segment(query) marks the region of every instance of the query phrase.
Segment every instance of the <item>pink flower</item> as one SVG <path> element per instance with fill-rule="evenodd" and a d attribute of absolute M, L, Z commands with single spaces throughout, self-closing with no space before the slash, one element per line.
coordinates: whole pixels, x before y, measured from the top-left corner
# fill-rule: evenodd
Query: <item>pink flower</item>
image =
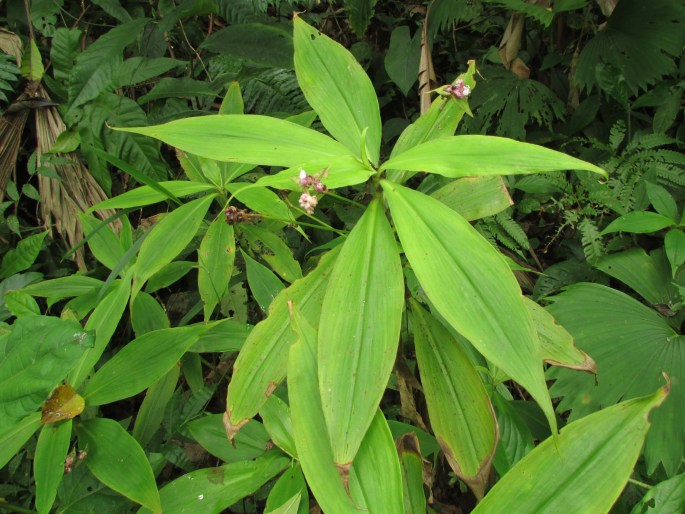
<path fill-rule="evenodd" d="M 458 99 L 462 99 L 470 95 L 471 91 L 470 87 L 464 83 L 463 79 L 457 79 L 454 83 L 445 87 L 444 91 L 450 94 L 454 97 Z"/>
<path fill-rule="evenodd" d="M 307 186 L 309 182 L 309 177 L 307 173 L 304 169 L 301 169 L 299 175 L 299 180 L 298 182 L 300 186 Z"/>
<path fill-rule="evenodd" d="M 299 204 L 301 208 L 305 210 L 309 214 L 313 214 L 314 210 L 318 203 L 317 197 L 306 192 L 300 196 L 299 200 Z"/>

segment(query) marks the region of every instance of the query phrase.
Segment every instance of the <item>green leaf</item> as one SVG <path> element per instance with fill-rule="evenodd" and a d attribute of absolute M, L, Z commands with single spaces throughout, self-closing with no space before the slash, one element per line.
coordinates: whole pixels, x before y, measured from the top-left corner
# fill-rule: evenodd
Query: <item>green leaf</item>
<path fill-rule="evenodd" d="M 554 150 L 531 144 L 494 136 L 463 135 L 439 138 L 422 143 L 396 155 L 382 165 L 380 169 L 401 169 L 411 171 L 425 171 L 453 178 L 476 175 L 506 175 L 536 173 L 566 170 L 583 170 L 590 171 L 606 176 L 606 172 L 597 166 Z"/>
<path fill-rule="evenodd" d="M 153 296 L 141 290 L 136 296 L 130 306 L 130 314 L 131 324 L 137 337 L 156 330 L 167 329 L 171 326 L 164 308 Z"/>
<path fill-rule="evenodd" d="M 523 301 L 519 285 L 502 256 L 461 216 L 439 202 L 423 194 L 383 180 L 382 185 L 404 251 L 423 289 L 435 308 L 455 330 L 468 339 L 482 355 L 527 389 L 544 411 L 553 430 L 556 430 L 556 421 L 538 354 L 537 338 L 532 321 Z"/>
<path fill-rule="evenodd" d="M 214 115 L 183 119 L 157 126 L 134 128 L 118 128 L 118 130 L 151 136 L 182 150 L 204 157 L 221 161 L 280 166 L 295 166 L 313 159 L 332 159 L 348 154 L 347 150 L 338 142 L 323 134 L 288 121 L 257 115 Z"/>
<path fill-rule="evenodd" d="M 267 312 L 269 307 L 272 302 L 284 288 L 283 284 L 277 276 L 267 268 L 249 256 L 241 248 L 241 253 L 246 265 L 246 273 L 248 282 L 252 295 L 263 312 Z"/>
<path fill-rule="evenodd" d="M 244 102 L 239 82 L 234 81 L 229 84 L 228 90 L 225 95 L 218 114 L 244 114 Z"/>
<path fill-rule="evenodd" d="M 306 23 L 300 18 L 296 16 L 293 21 L 294 25 L 295 66 L 298 82 L 308 102 L 317 113 L 322 123 L 331 135 L 346 146 L 353 156 L 361 157 L 366 150 L 372 164 L 378 164 L 381 136 L 381 122 L 378 101 L 372 83 L 356 59 L 343 47 Z"/>
<path fill-rule="evenodd" d="M 669 218 L 675 222 L 678 218 L 678 209 L 675 201 L 672 195 L 662 186 L 645 181 L 644 183 L 648 197 L 655 210 L 662 215 Z"/>
<path fill-rule="evenodd" d="M 176 78 L 168 77 L 160 80 L 149 92 L 138 99 L 138 104 L 142 105 L 154 101 L 167 98 L 183 98 L 206 97 L 213 98 L 219 95 L 219 88 L 206 81 L 197 80 L 187 77 Z"/>
<path fill-rule="evenodd" d="M 260 227 L 246 224 L 240 227 L 242 235 L 245 236 L 252 247 L 259 252 L 261 258 L 281 277 L 288 282 L 291 283 L 295 280 L 302 277 L 302 272 L 299 263 L 293 256 L 292 251 L 285 242 L 275 233 Z"/>
<path fill-rule="evenodd" d="M 332 189 L 364 183 L 375 173 L 371 168 L 361 163 L 358 158 L 348 155 L 329 159 L 319 159 L 286 169 L 274 175 L 267 175 L 257 180 L 256 185 L 288 190 L 299 190 L 298 177 L 302 170 L 313 176 L 321 175 L 321 180 L 323 184 Z"/>
<path fill-rule="evenodd" d="M 421 32 L 417 31 L 412 39 L 408 26 L 399 26 L 392 31 L 390 38 L 390 45 L 384 61 L 385 69 L 391 79 L 400 89 L 405 97 L 413 84 L 417 81 L 419 73 L 420 52 L 421 40 Z"/>
<path fill-rule="evenodd" d="M 90 250 L 98 261 L 105 265 L 110 270 L 114 269 L 119 263 L 124 256 L 124 250 L 121 246 L 117 237 L 108 225 L 102 225 L 100 220 L 86 214 L 80 214 L 79 219 L 83 228 L 85 233 L 85 237 L 88 241 L 88 245 Z"/>
<path fill-rule="evenodd" d="M 471 221 L 494 215 L 510 207 L 514 203 L 501 177 L 493 176 L 482 176 L 478 177 L 465 177 L 450 182 L 430 195 L 457 212 L 467 220 Z"/>
<path fill-rule="evenodd" d="M 44 425 L 38 438 L 34 460 L 34 478 L 36 486 L 36 509 L 40 513 L 49 513 L 56 497 L 59 484 L 65 471 L 65 459 L 69 450 L 72 428 L 72 421 L 68 420 L 56 425 Z"/>
<path fill-rule="evenodd" d="M 93 345 L 93 334 L 84 331 L 80 324 L 73 321 L 44 316 L 28 316 L 17 319 L 10 332 L 0 336 L 0 432 L 4 432 L 13 424 L 18 422 L 37 409 L 48 396 L 52 389 L 72 370 L 86 350 Z"/>
<path fill-rule="evenodd" d="M 260 422 L 251 419 L 232 440 L 235 445 L 228 444 L 221 414 L 211 414 L 199 418 L 188 423 L 188 429 L 197 442 L 210 453 L 225 462 L 229 463 L 252 460 L 264 454 L 269 440 L 269 435 Z"/>
<path fill-rule="evenodd" d="M 225 219 L 218 218 L 211 223 L 200 244 L 198 251 L 198 287 L 200 295 L 204 303 L 204 317 L 205 321 L 209 320 L 216 306 L 228 290 L 228 287 L 233 271 L 236 250 L 233 226 L 226 223 Z"/>
<path fill-rule="evenodd" d="M 157 330 L 141 336 L 129 343 L 111 359 L 104 364 L 87 384 L 83 395 L 89 405 L 100 405 L 114 402 L 134 395 L 144 390 L 165 375 L 178 361 L 187 350 L 196 342 L 199 335 L 205 328 L 202 324 L 195 326 Z"/>
<path fill-rule="evenodd" d="M 93 0 L 94 4 L 99 6 L 104 11 L 108 14 L 122 23 L 127 23 L 125 22 L 131 21 L 131 16 L 127 10 L 121 6 L 119 0 Z"/>
<path fill-rule="evenodd" d="M 305 479 L 299 464 L 293 463 L 281 476 L 276 482 L 267 499 L 264 512 L 271 514 L 309 514 L 309 495 Z"/>
<path fill-rule="evenodd" d="M 84 461 L 90 470 L 99 480 L 110 488 L 157 513 L 162 511 L 160 500 L 160 495 L 157 489 L 153 472 L 144 452 L 136 440 L 124 430 L 120 424 L 113 420 L 104 418 L 96 418 L 81 422 L 77 428 L 78 439 L 80 448 L 87 448 L 88 455 Z"/>
<path fill-rule="evenodd" d="M 535 446 L 532 434 L 521 414 L 516 410 L 514 402 L 506 400 L 499 393 L 495 393 L 492 398 L 496 410 L 499 429 L 501 435 L 493 461 L 493 465 L 500 477 L 506 474 L 517 462 L 531 451 Z"/>
<path fill-rule="evenodd" d="M 5 466 L 41 426 L 41 415 L 38 411 L 26 417 L 8 428 L 0 431 L 0 468 L 4 468 Z"/>
<path fill-rule="evenodd" d="M 617 232 L 644 233 L 648 233 L 657 232 L 665 228 L 675 225 L 675 222 L 671 219 L 655 212 L 633 211 L 616 219 L 609 224 L 605 229 L 600 232 L 600 235 Z"/>
<path fill-rule="evenodd" d="M 32 296 L 17 290 L 10 290 L 4 296 L 4 300 L 5 308 L 13 315 L 18 318 L 24 316 L 39 315 L 41 314 L 41 310 L 38 304 Z"/>
<path fill-rule="evenodd" d="M 396 355 L 404 301 L 404 284 L 400 260 L 394 235 L 383 210 L 382 202 L 377 200 L 372 202 L 344 243 L 332 274 L 323 302 L 318 340 L 319 350 L 318 368 L 322 405 L 331 441 L 335 462 L 342 467 L 351 463 L 374 416 L 388 381 Z"/>
<path fill-rule="evenodd" d="M 474 514 L 498 512 L 562 512 L 570 514 L 609 511 L 623 489 L 639 456 L 641 447 L 650 425 L 647 419 L 649 412 L 663 402 L 668 393 L 667 385 L 652 395 L 628 401 L 608 408 L 570 424 L 562 430 L 556 438 L 549 438 L 516 464 L 489 492 L 473 511 Z"/>
<path fill-rule="evenodd" d="M 81 275 L 70 275 L 68 276 L 39 282 L 25 286 L 20 291 L 35 296 L 48 298 L 54 300 L 84 295 L 102 287 L 103 281 L 90 277 Z"/>
<path fill-rule="evenodd" d="M 189 272 L 196 267 L 196 263 L 189 261 L 173 261 L 165 266 L 151 277 L 147 283 L 145 291 L 151 294 L 163 288 L 170 286 L 185 276 Z"/>
<path fill-rule="evenodd" d="M 0 267 L 0 278 L 7 278 L 13 275 L 29 268 L 35 261 L 42 247 L 43 241 L 48 232 L 44 231 L 33 235 L 21 240 L 16 247 L 9 250 L 3 257 Z"/>
<path fill-rule="evenodd" d="M 378 0 L 345 0 L 345 9 L 348 15 L 350 25 L 355 33 L 360 38 L 362 38 L 374 14 L 374 8 Z"/>
<path fill-rule="evenodd" d="M 165 410 L 175 391 L 180 373 L 180 366 L 173 366 L 169 372 L 150 386 L 147 391 L 144 399 L 138 410 L 135 423 L 132 434 L 142 447 L 146 446 L 160 427 L 162 423 Z"/>
<path fill-rule="evenodd" d="M 32 37 L 30 40 L 29 46 L 24 53 L 21 64 L 21 75 L 30 81 L 40 81 L 42 78 L 45 70 L 42 61 L 42 57 L 34 39 Z"/>
<path fill-rule="evenodd" d="M 164 193 L 154 189 L 150 186 L 142 186 L 124 193 L 113 198 L 103 201 L 89 209 L 89 212 L 104 209 L 116 209 L 137 208 L 169 200 L 171 195 L 174 197 L 181 197 L 193 195 L 204 192 L 210 191 L 216 189 L 210 184 L 188 181 L 164 181 L 157 183 L 167 192 Z"/>
<path fill-rule="evenodd" d="M 293 69 L 293 39 L 290 31 L 276 25 L 268 25 L 261 23 L 244 23 L 229 26 L 215 32 L 199 46 L 212 52 L 244 59 L 259 66 L 271 68 L 284 68 Z M 269 51 L 264 51 L 267 47 Z"/>
<path fill-rule="evenodd" d="M 307 318 L 318 325 L 322 301 L 333 266 L 339 250 L 335 249 L 323 256 L 317 267 L 305 277 L 297 280 L 277 296 L 272 303 L 268 317 L 254 327 L 247 339 L 236 361 L 227 396 L 227 411 L 230 424 L 237 433 L 240 423 L 244 423 L 257 413 L 276 386 L 285 378 L 288 359 L 288 349 L 295 338 L 290 328 L 290 317 L 288 301 L 297 306 Z"/>
<path fill-rule="evenodd" d="M 423 487 L 423 481 L 424 465 L 422 456 L 419 447 L 419 442 L 417 437 L 413 432 L 399 437 L 396 443 L 402 471 L 404 507 L 404 514 L 422 513 L 426 511 L 426 499 Z"/>
<path fill-rule="evenodd" d="M 138 84 L 145 82 L 178 67 L 185 66 L 186 62 L 170 58 L 161 57 L 157 58 L 132 57 L 119 64 L 112 73 L 112 83 L 115 89 Z"/>
<path fill-rule="evenodd" d="M 252 327 L 248 324 L 229 319 L 223 319 L 211 325 L 202 333 L 197 341 L 188 351 L 199 353 L 210 352 L 234 352 L 240 350 L 249 334 Z"/>
<path fill-rule="evenodd" d="M 285 402 L 275 395 L 271 395 L 259 411 L 260 416 L 269 435 L 272 441 L 284 451 L 296 459 L 297 457 L 296 447 L 292 435 L 292 425 L 289 407 Z"/>
<path fill-rule="evenodd" d="M 444 326 L 421 307 L 416 300 L 411 300 L 413 318 L 416 355 L 432 428 L 451 467 L 460 478 L 469 485 L 478 499 L 483 497 L 489 479 L 491 463 L 499 437 L 499 432 L 490 399 L 477 371 L 464 350 Z"/>
<path fill-rule="evenodd" d="M 61 133 L 60 133 L 48 153 L 67 153 L 75 151 L 81 143 L 80 133 L 72 129 Z"/>
<path fill-rule="evenodd" d="M 149 509 L 155 512 L 162 511 L 166 514 L 178 514 L 190 512 L 220 513 L 242 498 L 253 493 L 288 465 L 290 460 L 274 451 L 253 461 L 242 461 L 218 467 L 200 469 L 184 475 L 180 477 L 163 487 L 160 492 L 161 502 L 161 509 Z M 140 509 L 139 513 L 148 513 L 148 510 Z"/>
<path fill-rule="evenodd" d="M 77 29 L 58 28 L 55 32 L 51 41 L 50 54 L 50 58 L 55 79 L 66 82 L 69 80 L 69 74 L 78 56 L 81 52 L 80 44 L 82 35 L 81 31 Z"/>
<path fill-rule="evenodd" d="M 288 206 L 278 195 L 262 186 L 258 186 L 255 184 L 239 183 L 225 184 L 225 189 L 230 192 L 242 203 L 251 210 L 277 220 L 288 221 L 293 219 Z M 227 165 L 232 163 L 223 163 Z"/>
<path fill-rule="evenodd" d="M 133 269 L 134 284 L 132 294 L 132 298 L 141 289 L 147 280 L 177 257 L 191 241 L 197 232 L 215 195 L 211 194 L 192 201 L 177 208 L 166 216 L 153 227 L 141 246 L 138 258 Z"/>
<path fill-rule="evenodd" d="M 680 474 L 668 480 L 661 482 L 649 490 L 642 499 L 634 507 L 630 514 L 677 514 L 685 511 L 685 474 Z"/>
<path fill-rule="evenodd" d="M 684 262 L 685 264 L 685 233 L 679 229 L 673 229 L 667 233 L 664 239 L 665 251 L 671 266 L 672 276 L 675 277 L 677 271 Z"/>
<path fill-rule="evenodd" d="M 548 310 L 574 337 L 578 345 L 595 358 L 600 379 L 596 382 L 592 376 L 558 368 L 549 369 L 548 378 L 556 380 L 551 389 L 552 396 L 563 398 L 557 409 L 561 412 L 571 410 L 571 419 L 576 419 L 622 400 L 641 396 L 658 386 L 664 372 L 672 379 L 673 387 L 669 400 L 652 417 L 652 427 L 646 441 L 644 451 L 648 474 L 652 474 L 661 461 L 668 475 L 675 475 L 681 464 L 681 457 L 685 451 L 685 391 L 677 384 L 685 374 L 685 338 L 674 331 L 660 315 L 625 294 L 601 285 L 581 283 L 571 286 L 563 293 L 553 298 Z"/>

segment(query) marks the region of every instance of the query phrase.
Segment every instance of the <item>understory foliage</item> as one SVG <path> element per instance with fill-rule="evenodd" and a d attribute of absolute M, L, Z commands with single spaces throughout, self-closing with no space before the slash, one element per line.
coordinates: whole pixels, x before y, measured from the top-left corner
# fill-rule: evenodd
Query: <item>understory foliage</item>
<path fill-rule="evenodd" d="M 666 0 L 437 0 L 413 4 L 397 1 L 194 0 L 147 2 L 129 0 L 6 2 L 0 44 L 0 511 L 22 512 L 383 513 L 679 513 L 685 511 L 685 231 L 684 83 L 685 3 Z"/>

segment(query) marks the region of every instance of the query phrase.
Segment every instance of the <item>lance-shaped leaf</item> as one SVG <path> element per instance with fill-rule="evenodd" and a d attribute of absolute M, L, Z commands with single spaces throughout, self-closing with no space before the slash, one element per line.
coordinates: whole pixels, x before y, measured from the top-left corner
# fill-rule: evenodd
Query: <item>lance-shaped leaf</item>
<path fill-rule="evenodd" d="M 160 499 L 152 469 L 144 452 L 136 440 L 125 431 L 120 424 L 113 420 L 105 418 L 95 418 L 82 422 L 77 429 L 80 448 L 87 449 L 88 454 L 84 461 L 95 477 L 110 488 L 157 513 L 161 512 Z"/>
<path fill-rule="evenodd" d="M 335 266 L 323 301 L 318 339 L 318 372 L 322 403 L 335 460 L 338 465 L 345 466 L 351 463 L 374 416 L 388 381 L 396 355 L 404 300 L 404 285 L 401 264 L 394 235 L 385 215 L 381 200 L 374 200 L 345 241 Z"/>
<path fill-rule="evenodd" d="M 528 390 L 544 411 L 552 429 L 556 431 L 556 420 L 539 357 L 537 337 L 530 315 L 523 301 L 521 291 L 515 278 L 501 254 L 457 213 L 435 200 L 423 194 L 386 181 L 381 181 L 400 240 L 406 255 L 424 291 L 437 310 L 452 327 L 468 339 L 480 353 Z"/>
<path fill-rule="evenodd" d="M 207 196 L 194 200 L 177 208 L 166 216 L 153 227 L 141 246 L 138 258 L 134 268 L 134 282 L 132 297 L 140 290 L 145 282 L 158 271 L 171 262 L 190 242 L 195 235 L 215 195 L 207 195 Z"/>
<path fill-rule="evenodd" d="M 319 132 L 285 120 L 258 115 L 213 115 L 181 119 L 161 125 L 149 127 L 118 129 L 124 131 L 148 135 L 184 151 L 220 161 L 290 167 L 317 158 L 329 158 L 350 154 L 345 147 L 331 138 Z"/>
<path fill-rule="evenodd" d="M 360 157 L 366 151 L 369 158 L 374 164 L 378 164 L 381 136 L 381 122 L 378 101 L 371 81 L 353 55 L 342 46 L 295 16 L 294 21 L 294 62 L 298 82 L 308 102 L 317 113 L 321 121 L 330 134 L 347 147 L 353 155 Z"/>
<path fill-rule="evenodd" d="M 161 489 L 160 493 L 162 510 L 153 510 L 148 507 L 138 510 L 139 514 L 154 512 L 163 512 L 167 514 L 180 514 L 193 512 L 202 513 L 218 513 L 223 512 L 240 499 L 253 493 L 288 465 L 290 460 L 278 452 L 274 451 L 253 461 L 243 461 L 224 465 L 219 467 L 199 469 L 178 478 Z"/>
<path fill-rule="evenodd" d="M 474 510 L 473 514 L 497 513 L 501 512 L 524 513 L 562 512 L 566 514 L 607 513 L 623 489 L 633 469 L 649 427 L 648 415 L 651 410 L 661 404 L 668 394 L 668 385 L 652 395 L 635 399 L 610 407 L 572 423 L 565 427 L 556 438 L 549 438 L 520 461 L 499 481 Z"/>
<path fill-rule="evenodd" d="M 576 347 L 573 337 L 565 328 L 558 324 L 552 315 L 534 301 L 524 296 L 524 301 L 530 313 L 537 331 L 541 358 L 546 362 L 553 365 L 572 369 L 596 373 L 596 366 L 594 360 L 587 354 Z"/>
<path fill-rule="evenodd" d="M 259 179 L 255 184 L 261 186 L 267 186 L 279 189 L 298 190 L 302 187 L 298 184 L 298 178 L 301 170 L 305 171 L 310 175 L 319 176 L 322 183 L 331 189 L 359 184 L 364 182 L 376 172 L 369 166 L 362 164 L 359 159 L 349 155 L 339 157 L 314 160 L 284 170 L 274 175 L 268 175 Z"/>
<path fill-rule="evenodd" d="M 290 327 L 289 300 L 297 305 L 308 320 L 317 325 L 321 310 L 321 304 L 332 269 L 339 250 L 335 249 L 324 256 L 316 268 L 305 277 L 294 282 L 274 299 L 269 310 L 269 316 L 253 328 L 246 340 L 235 363 L 232 378 L 228 388 L 226 425 L 228 434 L 231 439 L 242 425 L 255 415 L 279 383 L 285 378 L 288 359 L 288 349 L 295 339 Z"/>
<path fill-rule="evenodd" d="M 418 438 L 415 433 L 407 433 L 398 438 L 396 444 L 401 466 L 403 483 L 404 513 L 407 514 L 422 513 L 426 511 L 426 499 L 423 487 L 424 462 L 420 449 Z"/>
<path fill-rule="evenodd" d="M 219 218 L 213 221 L 204 236 L 198 251 L 198 286 L 201 297 L 204 303 L 204 320 L 208 321 L 214 309 L 228 289 L 229 282 L 232 274 L 235 256 L 235 242 L 233 226 L 228 224 L 224 219 Z"/>
<path fill-rule="evenodd" d="M 50 512 L 56 496 L 58 487 L 65 471 L 65 460 L 69 448 L 72 429 L 72 422 L 70 420 L 56 426 L 52 425 L 44 426 L 39 436 L 34 461 L 34 476 L 36 487 L 36 508 L 40 514 Z"/>
<path fill-rule="evenodd" d="M 12 327 L 12 331 L 0 337 L 0 432 L 4 431 L 37 409 L 45 400 L 54 387 L 78 364 L 79 360 L 94 343 L 94 337 L 74 321 L 44 316 L 26 316 L 17 320 Z"/>
<path fill-rule="evenodd" d="M 41 425 L 40 414 L 36 412 L 32 414 L 5 430 L 0 432 L 0 468 L 4 467 L 29 439 Z"/>
<path fill-rule="evenodd" d="M 484 495 L 499 434 L 495 415 L 488 395 L 477 371 L 461 346 L 441 323 L 422 308 L 416 301 L 412 300 L 411 305 L 413 315 L 415 350 L 432 428 L 450 465 L 457 475 L 469 485 L 479 500 Z"/>
<path fill-rule="evenodd" d="M 466 176 L 485 175 L 503 175 L 537 173 L 561 170 L 586 170 L 606 176 L 606 172 L 597 166 L 557 151 L 540 146 L 495 136 L 463 135 L 442 138 L 425 142 L 395 156 L 382 165 L 380 169 L 402 169 L 410 171 L 425 171 L 453 178 Z"/>
<path fill-rule="evenodd" d="M 339 514 L 354 514 L 360 511 L 394 514 L 402 511 L 402 482 L 397 457 L 386 422 L 379 412 L 367 434 L 369 441 L 365 439 L 348 475 L 350 481 L 344 485 L 334 460 L 324 418 L 317 380 L 317 332 L 303 317 L 295 307 L 293 311 L 293 328 L 298 335 L 298 340 L 291 346 L 288 364 L 288 386 L 294 437 L 299 459 L 308 484 L 324 512 Z M 384 480 L 377 480 L 380 475 Z"/>

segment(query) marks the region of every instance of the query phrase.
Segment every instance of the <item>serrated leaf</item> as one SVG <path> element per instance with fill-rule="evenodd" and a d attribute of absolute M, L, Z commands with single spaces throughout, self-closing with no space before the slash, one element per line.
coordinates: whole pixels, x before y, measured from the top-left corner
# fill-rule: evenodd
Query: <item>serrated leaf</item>
<path fill-rule="evenodd" d="M 365 150 L 371 163 L 378 164 L 381 136 L 381 124 L 378 101 L 372 83 L 356 59 L 342 46 L 307 24 L 300 18 L 296 16 L 294 20 L 295 69 L 300 86 L 308 102 L 317 113 L 322 123 L 331 135 L 344 144 L 352 155 L 360 158 Z"/>
<path fill-rule="evenodd" d="M 338 465 L 347 465 L 351 463 L 372 420 L 387 384 L 397 350 L 404 299 L 404 285 L 397 245 L 392 230 L 383 210 L 382 202 L 377 200 L 372 202 L 343 245 L 329 282 L 323 301 L 318 339 L 319 351 L 318 367 L 322 406 L 328 428 L 335 461 Z"/>
<path fill-rule="evenodd" d="M 10 249 L 3 257 L 0 267 L 0 278 L 7 278 L 30 267 L 36 259 L 42 247 L 43 242 L 48 232 L 46 231 L 28 237 L 23 239 L 18 243 L 16 248 Z"/>
<path fill-rule="evenodd" d="M 647 418 L 651 410 L 661 405 L 668 393 L 668 385 L 652 395 L 635 399 L 610 407 L 572 423 L 565 427 L 555 439 L 550 437 L 515 465 L 489 492 L 473 511 L 474 514 L 501 512 L 564 512 L 570 514 L 583 514 L 591 512 L 608 512 L 622 491 L 631 473 L 639 455 L 641 446 L 650 424 Z"/>
<path fill-rule="evenodd" d="M 436 309 L 454 329 L 469 340 L 481 354 L 528 390 L 544 411 L 551 427 L 556 430 L 556 421 L 538 354 L 536 336 L 532 321 L 523 301 L 519 285 L 502 256 L 462 217 L 439 202 L 423 194 L 383 180 L 382 185 L 404 251 L 422 287 Z"/>
<path fill-rule="evenodd" d="M 274 68 L 293 68 L 293 39 L 290 31 L 276 25 L 268 25 L 261 23 L 243 23 L 229 26 L 215 32 L 202 43 L 200 47 L 216 53 L 234 56 L 246 60 L 259 66 Z M 269 51 L 263 51 L 269 47 Z"/>

